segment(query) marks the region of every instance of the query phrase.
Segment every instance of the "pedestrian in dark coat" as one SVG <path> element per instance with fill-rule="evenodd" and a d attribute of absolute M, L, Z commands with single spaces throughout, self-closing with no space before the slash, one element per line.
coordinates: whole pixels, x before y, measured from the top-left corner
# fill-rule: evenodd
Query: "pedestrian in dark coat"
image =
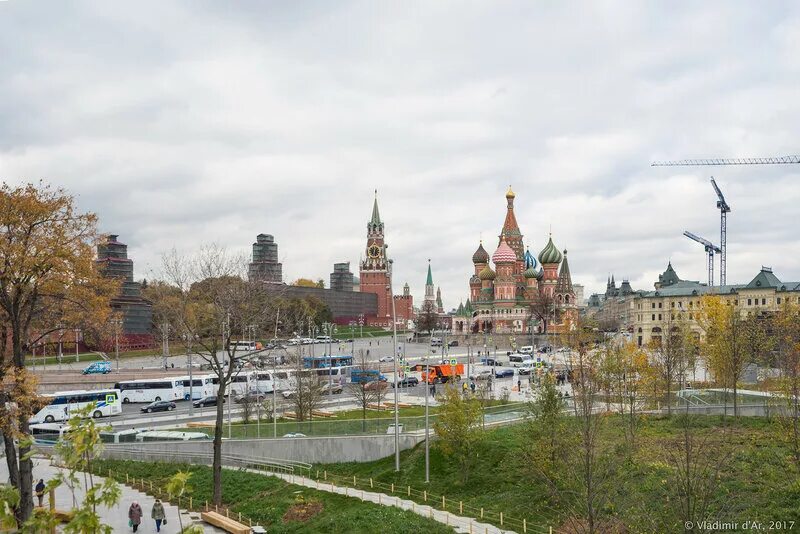
<path fill-rule="evenodd" d="M 128 511 L 129 523 L 133 530 L 133 532 L 137 532 L 139 525 L 140 525 L 143 514 L 142 508 L 140 506 L 137 501 L 133 501 Z"/>

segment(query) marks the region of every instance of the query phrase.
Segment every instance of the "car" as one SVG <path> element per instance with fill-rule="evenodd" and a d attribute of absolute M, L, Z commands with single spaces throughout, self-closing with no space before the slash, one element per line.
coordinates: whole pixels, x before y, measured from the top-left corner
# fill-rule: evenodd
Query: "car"
<path fill-rule="evenodd" d="M 448 347 L 455 347 L 459 346 L 459 344 L 457 340 L 453 340 L 449 342 L 448 343 Z"/>
<path fill-rule="evenodd" d="M 326 395 L 330 393 L 335 394 L 339 394 L 343 392 L 343 388 L 341 384 L 333 382 L 332 384 L 326 383 L 323 384 L 321 393 Z"/>
<path fill-rule="evenodd" d="M 385 363 L 386 362 L 394 362 L 394 357 L 392 356 L 386 356 L 379 359 L 379 362 Z"/>
<path fill-rule="evenodd" d="M 542 353 L 546 353 L 551 352 L 551 347 L 549 346 L 544 346 L 540 348 L 539 348 L 538 352 Z"/>
<path fill-rule="evenodd" d="M 207 396 L 193 402 L 193 406 L 196 407 L 217 406 L 217 396 Z"/>
<path fill-rule="evenodd" d="M 376 381 L 372 381 L 365 384 L 364 389 L 366 391 L 374 391 L 372 390 L 380 391 L 385 389 L 389 386 L 386 381 L 378 380 Z"/>
<path fill-rule="evenodd" d="M 500 369 L 495 371 L 495 378 L 502 378 L 513 377 L 514 375 L 514 370 L 512 369 Z"/>
<path fill-rule="evenodd" d="M 520 353 L 525 354 L 531 354 L 535 351 L 533 346 L 522 346 L 519 350 Z"/>
<path fill-rule="evenodd" d="M 492 371 L 486 370 L 479 372 L 471 377 L 474 380 L 487 380 L 493 376 L 493 375 Z"/>
<path fill-rule="evenodd" d="M 150 413 L 164 411 L 171 411 L 176 409 L 176 404 L 171 401 L 155 401 L 141 408 L 141 412 Z"/>
<path fill-rule="evenodd" d="M 532 367 L 524 366 L 526 367 L 519 367 L 517 371 L 519 375 L 530 375 L 532 371 Z"/>
<path fill-rule="evenodd" d="M 281 392 L 281 393 L 284 398 L 284 399 L 288 399 L 292 398 L 297 394 L 297 390 L 295 389 L 288 389 Z"/>
<path fill-rule="evenodd" d="M 412 376 L 407 376 L 402 379 L 397 383 L 397 387 L 402 388 L 416 387 L 419 383 L 419 381 L 416 377 Z M 392 387 L 394 388 L 396 384 L 392 383 Z"/>
<path fill-rule="evenodd" d="M 86 375 L 89 374 L 107 374 L 111 372 L 111 362 L 107 361 L 100 361 L 96 362 L 93 362 L 82 371 L 82 374 Z"/>
<path fill-rule="evenodd" d="M 244 395 L 239 395 L 235 397 L 234 402 L 241 404 L 246 402 L 249 403 L 256 403 L 264 401 L 266 397 L 263 394 L 252 391 Z"/>
<path fill-rule="evenodd" d="M 488 366 L 501 366 L 504 364 L 498 360 L 491 358 L 487 358 L 482 360 L 481 359 L 481 363 Z"/>
<path fill-rule="evenodd" d="M 308 437 L 304 434 L 299 432 L 292 432 L 285 434 L 281 437 L 288 438 L 293 438 Z"/>

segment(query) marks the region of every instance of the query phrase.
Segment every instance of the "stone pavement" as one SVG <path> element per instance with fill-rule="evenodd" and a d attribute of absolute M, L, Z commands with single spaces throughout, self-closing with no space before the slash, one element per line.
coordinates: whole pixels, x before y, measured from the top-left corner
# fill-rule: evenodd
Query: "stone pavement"
<path fill-rule="evenodd" d="M 110 509 L 102 506 L 98 511 L 105 525 L 110 525 L 115 533 L 133 532 L 128 525 L 127 511 L 132 501 L 138 501 L 144 513 L 138 533 L 151 534 L 156 532 L 155 522 L 149 517 L 155 498 L 120 483 L 122 493 L 120 504 Z M 59 468 L 52 466 L 47 459 L 34 458 L 34 485 L 41 477 L 47 481 L 54 477 Z M 174 534 L 180 531 L 178 517 L 179 511 L 177 507 L 163 502 L 168 523 L 161 528 L 161 534 Z M 68 510 L 73 508 L 72 494 L 66 487 L 62 486 L 56 489 L 56 508 L 62 510 Z M 184 527 L 193 523 L 202 524 L 206 533 L 221 533 L 225 531 L 201 523 L 198 513 L 184 511 L 180 511 Z M 6 482 L 8 478 L 7 466 L 5 461 L 0 461 L 0 481 Z M 82 501 L 84 493 L 82 489 L 78 489 L 75 494 L 78 502 Z M 95 476 L 96 483 L 102 483 L 103 478 Z M 45 496 L 44 504 L 48 507 L 48 497 Z"/>
<path fill-rule="evenodd" d="M 490 524 L 480 522 L 473 518 L 459 516 L 449 512 L 436 509 L 432 506 L 419 504 L 414 501 L 403 499 L 397 496 L 340 486 L 297 475 L 278 473 L 266 473 L 257 470 L 247 469 L 249 471 L 267 476 L 273 476 L 281 478 L 290 483 L 328 492 L 340 494 L 385 506 L 395 506 L 452 527 L 458 533 L 483 534 L 514 534 L 512 530 L 505 530 Z M 528 526 L 528 532 L 541 532 L 532 526 Z"/>

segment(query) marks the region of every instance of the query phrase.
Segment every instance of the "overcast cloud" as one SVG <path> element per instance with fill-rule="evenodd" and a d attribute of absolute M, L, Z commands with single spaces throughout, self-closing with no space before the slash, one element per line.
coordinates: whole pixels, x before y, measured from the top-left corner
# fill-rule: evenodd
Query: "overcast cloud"
<path fill-rule="evenodd" d="M 174 246 L 187 251 L 212 240 L 248 254 L 257 233 L 275 234 L 286 281 L 304 277 L 327 279 L 334 262 L 349 260 L 356 274 L 375 188 L 396 270 L 396 292 L 407 280 L 417 301 L 421 301 L 428 257 L 448 309 L 467 297 L 472 254 L 482 235 L 491 254 L 504 218 L 506 189 L 510 183 L 517 194 L 517 217 L 527 244 L 538 254 L 551 228 L 556 245 L 568 249 L 573 281 L 603 292 L 608 273 L 629 278 L 635 288 L 649 288 L 669 259 L 683 278 L 705 280 L 703 248 L 680 235 L 686 229 L 719 242 L 719 217 L 709 177 L 713 172 L 733 209 L 729 219 L 729 283 L 749 281 L 761 265 L 772 266 L 781 280 L 800 280 L 800 235 L 797 231 L 800 166 L 693 168 L 650 168 L 652 159 L 796 154 L 800 137 L 800 8 L 796 2 L 408 2 L 27 2 L 12 0 L 0 4 L 0 179 L 15 183 L 42 179 L 75 193 L 81 208 L 99 213 L 102 231 L 119 234 L 135 263 L 137 277 L 151 277 L 162 253 Z"/>

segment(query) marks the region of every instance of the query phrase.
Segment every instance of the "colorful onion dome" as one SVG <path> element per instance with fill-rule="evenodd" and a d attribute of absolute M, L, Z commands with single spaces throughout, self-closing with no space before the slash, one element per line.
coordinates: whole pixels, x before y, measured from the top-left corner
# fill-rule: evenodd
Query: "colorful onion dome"
<path fill-rule="evenodd" d="M 538 267 L 538 263 L 535 257 L 531 254 L 529 249 L 526 249 L 524 256 L 524 263 L 526 268 L 534 268 Z"/>
<path fill-rule="evenodd" d="M 544 276 L 544 271 L 540 269 L 538 272 L 537 270 L 536 279 L 541 281 Z"/>
<path fill-rule="evenodd" d="M 533 266 L 529 266 L 523 273 L 523 276 L 527 279 L 533 278 L 537 278 L 538 272 Z"/>
<path fill-rule="evenodd" d="M 482 246 L 482 240 L 478 248 L 472 256 L 472 260 L 474 264 L 483 264 L 488 263 L 489 259 L 488 253 Z"/>
<path fill-rule="evenodd" d="M 494 280 L 496 277 L 496 273 L 487 265 L 478 275 L 481 280 Z"/>
<path fill-rule="evenodd" d="M 557 264 L 561 262 L 562 258 L 562 254 L 554 244 L 552 240 L 552 236 L 550 236 L 547 244 L 543 250 L 539 254 L 538 259 L 542 265 L 549 264 Z"/>
<path fill-rule="evenodd" d="M 470 284 L 480 284 L 480 278 L 476 275 L 473 274 L 470 278 L 469 281 Z"/>
<path fill-rule="evenodd" d="M 512 263 L 517 261 L 517 257 L 516 254 L 506 242 L 504 237 L 501 242 L 497 249 L 492 256 L 492 260 L 495 264 L 506 263 Z"/>
<path fill-rule="evenodd" d="M 506 196 L 507 199 L 511 199 L 515 198 L 515 194 L 512 189 L 510 185 L 507 191 Z"/>

